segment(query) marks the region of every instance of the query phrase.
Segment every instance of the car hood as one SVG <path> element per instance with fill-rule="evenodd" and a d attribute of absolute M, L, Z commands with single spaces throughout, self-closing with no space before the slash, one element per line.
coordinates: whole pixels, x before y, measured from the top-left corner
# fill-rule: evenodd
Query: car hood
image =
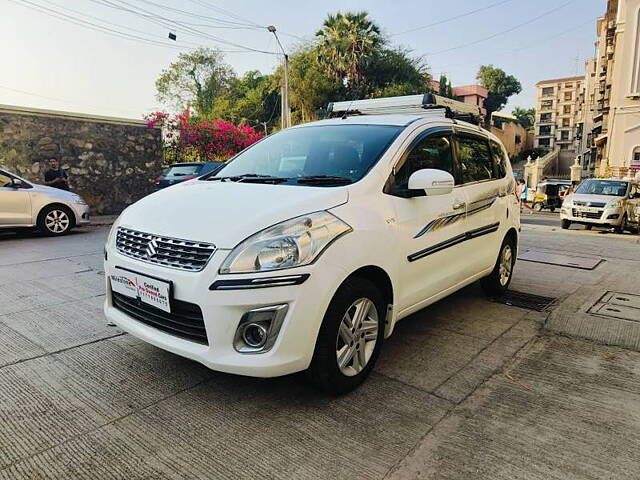
<path fill-rule="evenodd" d="M 572 201 L 577 201 L 591 203 L 590 202 L 607 204 L 611 201 L 623 199 L 625 197 L 620 197 L 607 195 L 587 194 L 577 194 L 573 194 L 568 198 Z"/>
<path fill-rule="evenodd" d="M 249 236 L 277 223 L 305 214 L 334 207 L 348 201 L 348 187 L 312 187 L 289 185 L 254 184 L 250 183 L 191 180 L 151 194 L 127 208 L 118 219 L 117 225 L 148 233 L 189 240 L 213 243 L 219 248 L 230 249 Z"/>
<path fill-rule="evenodd" d="M 45 195 L 51 198 L 55 198 L 64 201 L 69 202 L 73 202 L 77 199 L 81 198 L 79 195 L 69 191 L 34 183 L 29 182 L 33 188 L 27 190 L 32 193 L 40 193 Z"/>

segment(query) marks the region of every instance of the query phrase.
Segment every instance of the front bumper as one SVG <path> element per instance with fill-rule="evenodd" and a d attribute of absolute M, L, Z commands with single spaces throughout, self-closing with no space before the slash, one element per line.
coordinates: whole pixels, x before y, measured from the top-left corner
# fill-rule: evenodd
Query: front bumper
<path fill-rule="evenodd" d="M 567 220 L 576 223 L 610 226 L 618 226 L 622 223 L 623 211 L 622 207 L 607 208 L 605 207 L 601 208 L 577 206 L 562 206 L 559 217 L 563 220 Z"/>
<path fill-rule="evenodd" d="M 230 250 L 219 250 L 215 252 L 206 267 L 200 272 L 188 272 L 140 262 L 120 254 L 113 248 L 109 248 L 105 265 L 105 273 L 107 294 L 104 309 L 106 318 L 133 335 L 158 347 L 199 362 L 214 370 L 236 374 L 259 377 L 272 377 L 288 374 L 307 369 L 312 359 L 318 330 L 334 291 L 331 287 L 344 273 L 341 267 L 317 262 L 313 265 L 284 271 L 265 274 L 221 275 L 216 273 Z M 117 266 L 146 275 L 170 281 L 173 285 L 173 298 L 198 305 L 201 309 L 208 340 L 206 345 L 178 337 L 147 325 L 124 313 L 113 305 L 109 278 Z M 234 347 L 234 339 L 238 325 L 244 313 L 257 308 L 285 304 L 289 307 L 274 345 L 267 353 L 239 353 Z M 252 289 L 230 290 L 209 290 L 210 285 L 217 280 L 283 276 L 294 274 L 310 274 L 304 283 L 297 285 Z"/>
<path fill-rule="evenodd" d="M 90 223 L 89 206 L 85 204 L 84 205 L 80 204 L 73 204 L 72 207 L 76 218 L 75 225 L 78 226 L 91 224 Z"/>

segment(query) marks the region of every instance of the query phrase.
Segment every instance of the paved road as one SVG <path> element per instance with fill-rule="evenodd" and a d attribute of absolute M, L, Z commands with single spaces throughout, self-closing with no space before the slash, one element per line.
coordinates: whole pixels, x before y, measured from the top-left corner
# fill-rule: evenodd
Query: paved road
<path fill-rule="evenodd" d="M 221 374 L 148 345 L 104 323 L 101 308 L 103 297 L 102 247 L 109 227 L 92 227 L 62 238 L 0 234 L 0 478 L 376 478 L 603 478 L 631 478 L 640 467 L 638 456 L 640 361 L 637 353 L 549 336 L 539 337 L 539 327 L 550 315 L 487 301 L 474 285 L 404 320 L 388 341 L 371 379 L 354 393 L 338 398 L 325 397 L 309 387 L 301 374 L 268 381 Z M 544 225 L 524 226 L 522 248 L 565 248 L 568 243 L 583 252 L 598 254 L 619 244 L 611 264 L 636 261 L 638 244 L 628 238 L 604 239 L 589 232 L 554 232 Z M 512 288 L 562 298 L 573 296 L 576 280 L 589 281 L 589 273 L 519 261 Z"/>

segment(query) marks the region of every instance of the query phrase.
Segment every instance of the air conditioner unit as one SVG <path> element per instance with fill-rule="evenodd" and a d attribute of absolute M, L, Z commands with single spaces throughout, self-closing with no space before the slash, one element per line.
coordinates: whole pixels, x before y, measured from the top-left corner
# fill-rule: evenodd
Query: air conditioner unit
<path fill-rule="evenodd" d="M 429 93 L 425 94 L 390 97 L 334 102 L 328 104 L 328 114 L 333 117 L 340 116 L 363 115 L 383 115 L 398 114 L 427 116 L 432 115 L 442 118 L 454 118 L 479 125 L 481 115 L 479 107 L 437 95 Z"/>

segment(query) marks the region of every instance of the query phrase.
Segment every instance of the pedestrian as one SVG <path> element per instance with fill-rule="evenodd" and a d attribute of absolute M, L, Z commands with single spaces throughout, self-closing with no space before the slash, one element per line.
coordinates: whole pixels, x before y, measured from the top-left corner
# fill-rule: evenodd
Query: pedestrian
<path fill-rule="evenodd" d="M 51 159 L 49 162 L 49 169 L 45 172 L 44 177 L 44 183 L 48 186 L 69 191 L 68 176 L 64 169 L 61 168 L 57 159 Z"/>
<path fill-rule="evenodd" d="M 516 194 L 518 198 L 520 205 L 520 211 L 522 214 L 522 207 L 523 205 L 529 209 L 529 213 L 532 213 L 532 209 L 528 206 L 527 201 L 527 185 L 524 179 L 518 179 L 516 187 Z"/>

